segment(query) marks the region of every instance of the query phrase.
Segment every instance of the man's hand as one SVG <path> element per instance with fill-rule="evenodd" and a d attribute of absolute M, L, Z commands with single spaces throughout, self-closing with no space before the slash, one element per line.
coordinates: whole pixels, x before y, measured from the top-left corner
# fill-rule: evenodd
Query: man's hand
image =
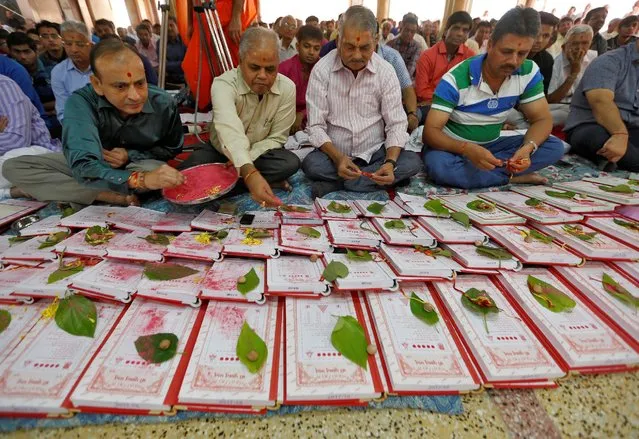
<path fill-rule="evenodd" d="M 5 116 L 0 116 L 0 133 L 3 133 L 4 131 L 7 127 L 9 122 L 7 117 Z"/>
<path fill-rule="evenodd" d="M 508 169 L 506 169 L 514 174 L 518 174 L 526 171 L 530 167 L 531 163 L 530 156 L 533 150 L 532 145 L 524 145 L 516 151 L 512 158 L 508 160 L 507 165 Z"/>
<path fill-rule="evenodd" d="M 111 150 L 107 150 L 103 148 L 102 152 L 104 160 L 113 168 L 120 168 L 129 162 L 127 150 L 123 148 L 115 148 Z"/>
<path fill-rule="evenodd" d="M 145 172 L 144 183 L 147 189 L 154 190 L 177 187 L 183 184 L 185 180 L 184 175 L 174 168 L 167 165 L 163 165 L 158 168 L 149 172 Z"/>
<path fill-rule="evenodd" d="M 415 114 L 412 113 L 407 116 L 408 126 L 408 132 L 411 133 L 419 126 L 419 120 Z"/>
<path fill-rule="evenodd" d="M 578 75 L 581 70 L 581 65 L 584 58 L 586 54 L 586 50 L 577 49 L 579 50 L 572 50 L 567 53 L 567 58 L 570 64 L 571 70 L 571 75 Z"/>
<path fill-rule="evenodd" d="M 237 18 L 233 17 L 230 22 L 227 29 L 230 37 L 233 42 L 237 45 L 239 45 L 241 34 L 241 17 Z"/>
<path fill-rule="evenodd" d="M 289 134 L 292 135 L 301 130 L 302 123 L 303 121 L 303 117 L 304 117 L 302 112 L 297 112 L 295 121 L 291 127 Z"/>
<path fill-rule="evenodd" d="M 597 154 L 602 156 L 606 158 L 609 162 L 615 163 L 619 161 L 626 153 L 628 145 L 628 136 L 621 134 L 615 134 L 610 137 L 606 142 L 601 149 L 597 151 Z"/>
<path fill-rule="evenodd" d="M 277 207 L 283 204 L 281 200 L 273 193 L 270 185 L 259 172 L 252 172 L 245 181 L 245 183 L 253 199 L 264 207 Z"/>
<path fill-rule="evenodd" d="M 357 178 L 361 175 L 361 171 L 352 161 L 348 156 L 344 155 L 340 159 L 337 164 L 337 169 L 338 175 L 342 178 L 346 180 L 352 180 Z"/>
<path fill-rule="evenodd" d="M 472 162 L 474 166 L 481 170 L 491 171 L 497 167 L 502 166 L 502 161 L 498 159 L 487 149 L 477 144 L 467 143 L 466 145 L 465 156 Z"/>
<path fill-rule="evenodd" d="M 370 177 L 374 182 L 381 186 L 385 186 L 393 184 L 395 178 L 394 175 L 394 166 L 390 163 L 385 163 L 374 173 Z"/>

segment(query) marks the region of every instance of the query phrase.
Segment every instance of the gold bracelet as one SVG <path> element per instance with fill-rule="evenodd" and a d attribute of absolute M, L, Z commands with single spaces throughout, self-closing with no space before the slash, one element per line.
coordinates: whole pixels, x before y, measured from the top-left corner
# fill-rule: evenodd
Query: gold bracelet
<path fill-rule="evenodd" d="M 246 183 L 249 177 L 253 175 L 253 174 L 258 172 L 258 170 L 256 168 L 254 169 L 247 174 L 244 178 L 244 182 Z"/>

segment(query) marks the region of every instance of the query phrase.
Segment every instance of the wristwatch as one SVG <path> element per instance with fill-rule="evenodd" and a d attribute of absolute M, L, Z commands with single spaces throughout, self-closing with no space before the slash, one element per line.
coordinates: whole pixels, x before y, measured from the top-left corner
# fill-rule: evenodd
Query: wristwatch
<path fill-rule="evenodd" d="M 390 163 L 393 165 L 393 171 L 395 171 L 397 167 L 397 162 L 394 160 L 390 159 L 386 159 L 383 163 L 383 164 Z"/>
<path fill-rule="evenodd" d="M 408 111 L 407 116 L 408 116 L 412 115 L 416 117 L 417 118 L 418 118 L 417 115 L 417 113 L 413 111 L 409 112 Z"/>

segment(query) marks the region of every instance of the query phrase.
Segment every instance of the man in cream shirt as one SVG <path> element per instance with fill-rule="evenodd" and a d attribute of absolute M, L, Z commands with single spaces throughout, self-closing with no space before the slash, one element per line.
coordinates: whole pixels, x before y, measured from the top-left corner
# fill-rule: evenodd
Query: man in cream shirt
<path fill-rule="evenodd" d="M 213 120 L 210 127 L 210 144 L 205 144 L 183 163 L 181 169 L 205 163 L 217 163 L 231 161 L 236 168 L 253 199 L 264 206 L 277 206 L 283 203 L 272 192 L 273 187 L 290 188 L 286 180 L 300 168 L 300 162 L 297 156 L 283 147 L 296 116 L 295 85 L 290 79 L 278 73 L 279 57 L 279 41 L 276 32 L 260 27 L 250 27 L 242 36 L 239 49 L 240 65 L 215 79 L 212 86 Z"/>

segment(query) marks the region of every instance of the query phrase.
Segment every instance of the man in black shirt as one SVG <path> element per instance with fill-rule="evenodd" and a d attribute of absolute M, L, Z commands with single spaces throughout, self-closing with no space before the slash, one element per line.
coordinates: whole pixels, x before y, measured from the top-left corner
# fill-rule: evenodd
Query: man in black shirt
<path fill-rule="evenodd" d="M 529 53 L 528 58 L 535 62 L 539 67 L 544 80 L 544 93 L 548 95 L 548 90 L 552 74 L 554 61 L 552 55 L 545 50 L 549 43 L 551 38 L 554 33 L 559 22 L 559 19 L 551 14 L 543 11 L 539 13 L 540 17 L 541 25 L 539 33 L 531 50 Z"/>

